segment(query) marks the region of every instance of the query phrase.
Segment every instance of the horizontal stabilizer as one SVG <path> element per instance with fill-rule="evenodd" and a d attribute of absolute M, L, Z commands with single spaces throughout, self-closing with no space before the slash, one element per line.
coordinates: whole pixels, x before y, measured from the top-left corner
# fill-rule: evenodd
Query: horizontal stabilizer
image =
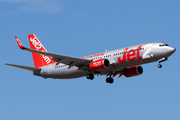
<path fill-rule="evenodd" d="M 5 63 L 5 65 L 7 65 L 20 68 L 23 69 L 25 69 L 31 71 L 36 71 L 41 70 L 41 68 L 29 67 L 27 66 L 17 65 Z"/>

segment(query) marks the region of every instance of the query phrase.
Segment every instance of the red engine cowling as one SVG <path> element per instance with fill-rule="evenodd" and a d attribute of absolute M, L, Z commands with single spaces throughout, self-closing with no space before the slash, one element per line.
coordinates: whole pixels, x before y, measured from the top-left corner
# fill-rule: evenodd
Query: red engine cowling
<path fill-rule="evenodd" d="M 92 62 L 91 62 L 89 66 L 92 71 L 104 70 L 105 69 L 109 67 L 110 65 L 110 64 L 109 60 L 105 59 L 99 59 L 97 60 L 96 60 Z"/>
<path fill-rule="evenodd" d="M 134 67 L 126 68 L 124 71 L 124 76 L 127 77 L 132 77 L 140 75 L 143 73 L 143 68 L 140 66 L 136 66 L 138 67 Z"/>

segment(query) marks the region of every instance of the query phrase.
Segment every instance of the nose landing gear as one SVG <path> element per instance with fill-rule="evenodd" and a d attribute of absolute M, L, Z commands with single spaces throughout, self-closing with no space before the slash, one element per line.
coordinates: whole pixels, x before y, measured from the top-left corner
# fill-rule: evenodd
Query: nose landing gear
<path fill-rule="evenodd" d="M 157 66 L 158 68 L 162 68 L 162 65 L 160 63 L 165 61 L 169 59 L 166 57 L 161 58 L 159 61 L 158 59 L 159 64 Z"/>
<path fill-rule="evenodd" d="M 162 68 L 162 65 L 160 63 L 156 66 L 159 68 Z"/>

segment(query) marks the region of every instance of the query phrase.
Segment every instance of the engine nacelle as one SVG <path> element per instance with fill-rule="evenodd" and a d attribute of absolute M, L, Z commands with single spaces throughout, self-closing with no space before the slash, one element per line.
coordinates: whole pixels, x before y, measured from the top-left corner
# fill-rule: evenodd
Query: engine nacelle
<path fill-rule="evenodd" d="M 140 66 L 136 66 L 138 67 L 134 67 L 126 68 L 124 71 L 124 76 L 127 77 L 132 77 L 140 75 L 143 73 L 143 68 Z"/>
<path fill-rule="evenodd" d="M 96 60 L 92 62 L 91 62 L 89 66 L 92 71 L 97 71 L 107 69 L 110 65 L 110 63 L 108 59 L 99 59 L 97 60 Z"/>

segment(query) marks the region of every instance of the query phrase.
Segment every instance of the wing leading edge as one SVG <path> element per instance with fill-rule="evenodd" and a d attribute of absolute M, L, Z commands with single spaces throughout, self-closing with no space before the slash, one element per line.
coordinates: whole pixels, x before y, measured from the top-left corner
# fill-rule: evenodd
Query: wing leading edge
<path fill-rule="evenodd" d="M 84 65 L 88 64 L 92 61 L 90 60 L 79 58 L 72 57 L 61 55 L 55 54 L 41 51 L 35 50 L 28 48 L 24 47 L 23 45 L 17 37 L 15 35 L 15 38 L 20 49 L 35 53 L 40 54 L 47 56 L 49 56 L 53 58 L 53 60 L 57 62 L 57 64 L 61 63 L 69 65 L 69 67 L 75 66 L 79 67 L 83 65 Z"/>

